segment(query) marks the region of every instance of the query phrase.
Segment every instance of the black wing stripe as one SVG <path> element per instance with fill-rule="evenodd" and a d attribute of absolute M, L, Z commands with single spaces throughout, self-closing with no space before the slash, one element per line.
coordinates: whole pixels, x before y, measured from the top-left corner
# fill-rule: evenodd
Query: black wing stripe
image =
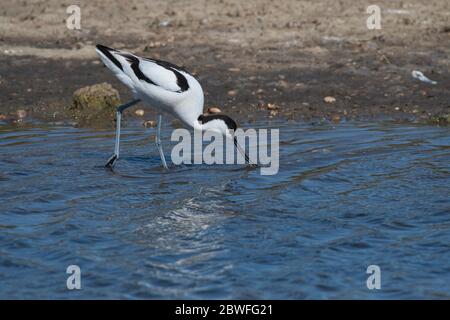
<path fill-rule="evenodd" d="M 143 57 L 142 59 L 145 60 L 155 63 L 156 63 L 161 66 L 162 66 L 167 69 L 173 69 L 184 72 L 188 74 L 192 75 L 189 71 L 184 68 L 169 62 L 161 60 L 148 58 Z"/>
<path fill-rule="evenodd" d="M 176 66 L 168 62 L 158 60 L 154 60 L 145 58 L 145 60 L 155 63 L 174 73 L 177 79 L 177 85 L 182 89 L 175 92 L 183 92 L 189 89 L 189 85 L 187 80 L 184 75 L 182 75 L 179 71 L 175 69 Z M 137 77 L 137 78 L 153 85 L 158 85 L 155 83 L 144 74 L 142 72 L 139 67 L 139 59 L 132 55 L 123 53 L 119 53 L 124 57 L 130 62 L 130 66 Z"/>
<path fill-rule="evenodd" d="M 187 72 L 187 71 L 171 63 L 165 61 L 157 60 L 153 60 L 154 62 L 163 67 L 173 72 L 177 78 L 177 85 L 181 88 L 181 92 L 187 91 L 189 89 L 189 85 L 187 80 L 185 76 L 180 73 L 177 69 Z"/>
<path fill-rule="evenodd" d="M 189 85 L 187 80 L 186 77 L 176 70 L 174 69 L 172 69 L 175 74 L 177 78 L 177 83 L 179 87 L 180 87 L 182 92 L 186 91 L 189 89 Z"/>
<path fill-rule="evenodd" d="M 101 52 L 112 62 L 121 70 L 123 71 L 123 68 L 119 61 L 112 55 L 110 51 L 112 51 L 116 52 L 117 50 L 111 48 L 98 44 L 97 43 L 96 48 Z"/>
<path fill-rule="evenodd" d="M 144 74 L 142 72 L 139 67 L 139 60 L 138 58 L 134 56 L 129 54 L 122 53 L 119 55 L 122 55 L 129 63 L 130 61 L 130 66 L 137 78 L 153 85 L 157 85 L 155 83 Z"/>
<path fill-rule="evenodd" d="M 187 80 L 185 76 L 178 71 L 182 71 L 185 72 L 189 74 L 190 74 L 188 71 L 183 68 L 169 62 L 160 60 L 147 58 L 142 58 L 145 60 L 155 63 L 164 68 L 174 73 L 177 79 L 177 85 L 182 89 L 178 92 L 183 92 L 188 90 L 189 89 L 189 85 Z"/>

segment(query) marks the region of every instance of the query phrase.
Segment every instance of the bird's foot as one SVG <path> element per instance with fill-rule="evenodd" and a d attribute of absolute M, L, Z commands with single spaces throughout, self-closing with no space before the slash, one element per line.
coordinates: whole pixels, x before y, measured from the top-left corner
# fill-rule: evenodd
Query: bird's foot
<path fill-rule="evenodd" d="M 105 165 L 106 168 L 108 168 L 112 169 L 114 166 L 118 158 L 117 154 L 113 154 L 108 160 L 106 164 Z"/>

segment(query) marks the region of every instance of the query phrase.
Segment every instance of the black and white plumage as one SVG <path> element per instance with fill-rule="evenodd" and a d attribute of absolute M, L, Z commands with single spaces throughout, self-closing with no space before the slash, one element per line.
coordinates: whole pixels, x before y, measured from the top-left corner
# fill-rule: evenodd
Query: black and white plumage
<path fill-rule="evenodd" d="M 186 70 L 171 63 L 159 60 L 140 57 L 129 52 L 114 49 L 98 44 L 96 50 L 104 64 L 115 74 L 117 78 L 133 92 L 135 100 L 118 108 L 117 117 L 117 127 L 115 152 L 106 165 L 112 167 L 119 157 L 120 121 L 123 110 L 141 101 L 156 109 L 158 113 L 158 125 L 156 141 L 164 167 L 167 167 L 162 150 L 160 140 L 160 125 L 163 113 L 168 113 L 182 121 L 185 125 L 194 129 L 203 131 L 210 130 L 221 134 L 236 141 L 233 134 L 236 129 L 236 122 L 224 114 L 203 115 L 204 96 L 202 88 L 198 81 Z"/>

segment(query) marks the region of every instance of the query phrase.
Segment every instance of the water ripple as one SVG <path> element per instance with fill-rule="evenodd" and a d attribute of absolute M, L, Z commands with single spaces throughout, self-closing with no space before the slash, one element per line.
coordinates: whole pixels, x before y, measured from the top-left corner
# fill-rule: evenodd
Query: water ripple
<path fill-rule="evenodd" d="M 102 168 L 113 147 L 114 131 L 53 127 L 0 127 L 0 282 L 0 298 L 218 298 L 251 299 L 278 298 L 450 298 L 450 234 L 450 147 L 449 128 L 397 125 L 392 123 L 323 125 L 289 124 L 273 122 L 271 126 L 280 128 L 280 172 L 273 176 L 260 176 L 258 170 L 250 170 L 240 166 L 216 166 L 196 165 L 174 166 L 167 172 L 161 169 L 158 154 L 144 129 L 136 125 L 123 130 L 122 156 L 115 171 Z M 74 294 L 65 289 L 66 267 L 71 264 L 80 265 L 83 276 L 83 290 Z M 366 289 L 366 267 L 375 263 L 382 268 L 383 290 L 375 293 Z M 170 151 L 170 127 L 164 131 L 165 150 Z"/>

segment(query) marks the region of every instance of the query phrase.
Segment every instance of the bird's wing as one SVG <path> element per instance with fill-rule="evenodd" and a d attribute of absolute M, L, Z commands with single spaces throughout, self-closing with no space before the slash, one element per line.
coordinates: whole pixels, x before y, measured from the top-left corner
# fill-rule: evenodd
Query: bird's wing
<path fill-rule="evenodd" d="M 113 71 L 120 80 L 129 86 L 129 81 L 136 81 L 156 86 L 171 92 L 181 93 L 189 89 L 189 83 L 186 77 L 189 73 L 181 68 L 168 62 L 152 59 L 142 58 L 131 53 L 114 49 L 101 45 L 97 45 L 97 51 L 107 67 Z"/>
<path fill-rule="evenodd" d="M 138 58 L 138 64 L 134 67 L 132 66 L 134 72 L 137 73 L 140 80 L 148 82 L 163 88 L 166 90 L 180 93 L 189 90 L 189 84 L 186 75 L 187 72 L 176 66 L 170 63 L 163 61 L 144 58 Z"/>

